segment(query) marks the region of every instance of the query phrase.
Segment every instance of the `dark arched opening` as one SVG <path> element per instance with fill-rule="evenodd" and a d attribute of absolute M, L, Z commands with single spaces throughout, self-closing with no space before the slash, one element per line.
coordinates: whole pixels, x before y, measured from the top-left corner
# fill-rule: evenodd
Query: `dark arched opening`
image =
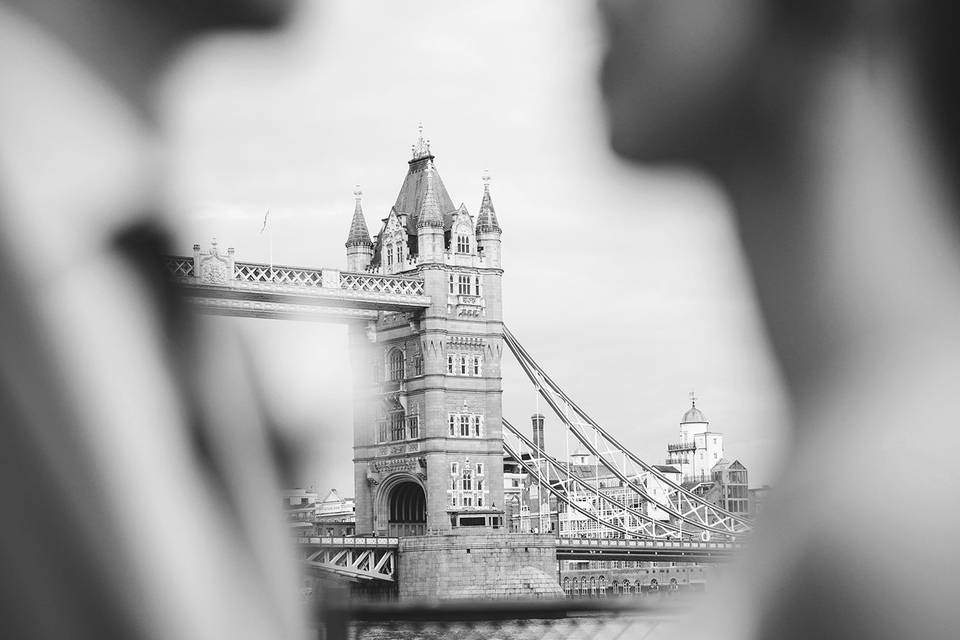
<path fill-rule="evenodd" d="M 424 535 L 426 531 L 426 503 L 424 491 L 416 482 L 401 482 L 391 490 L 389 497 L 389 509 L 388 532 L 390 536 L 401 536 Z"/>

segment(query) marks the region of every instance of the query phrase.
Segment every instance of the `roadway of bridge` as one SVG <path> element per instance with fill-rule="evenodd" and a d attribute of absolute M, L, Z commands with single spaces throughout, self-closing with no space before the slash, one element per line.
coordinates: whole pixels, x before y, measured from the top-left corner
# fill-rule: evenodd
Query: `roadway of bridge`
<path fill-rule="evenodd" d="M 597 538 L 556 538 L 558 560 L 612 560 L 635 561 L 713 562 L 728 560 L 744 549 L 743 543 L 725 542 L 662 540 L 644 540 Z"/>
<path fill-rule="evenodd" d="M 607 538 L 570 538 L 560 537 L 555 539 L 558 560 L 614 560 L 637 561 L 712 562 L 729 560 L 744 549 L 743 543 L 698 541 L 615 539 Z M 401 537 L 310 537 L 297 539 L 304 546 L 368 549 L 400 549 Z"/>

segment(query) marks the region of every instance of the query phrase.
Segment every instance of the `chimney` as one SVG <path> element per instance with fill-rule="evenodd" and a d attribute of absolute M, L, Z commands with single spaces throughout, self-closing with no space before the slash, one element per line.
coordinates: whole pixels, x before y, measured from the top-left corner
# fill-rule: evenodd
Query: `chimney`
<path fill-rule="evenodd" d="M 545 418 L 544 415 L 538 413 L 531 416 L 533 431 L 533 440 L 535 445 L 541 453 L 545 447 L 544 434 L 544 422 Z"/>

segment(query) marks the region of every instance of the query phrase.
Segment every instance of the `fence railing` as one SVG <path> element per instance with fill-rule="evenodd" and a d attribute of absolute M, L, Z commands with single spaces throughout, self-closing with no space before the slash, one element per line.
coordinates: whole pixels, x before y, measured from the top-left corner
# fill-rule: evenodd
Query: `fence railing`
<path fill-rule="evenodd" d="M 317 637 L 327 640 L 433 639 L 484 640 L 499 638 L 506 640 L 543 640 L 547 638 L 569 640 L 608 640 L 646 637 L 655 630 L 668 635 L 690 609 L 687 599 L 676 597 L 658 600 L 597 598 L 589 599 L 554 599 L 518 601 L 492 600 L 475 602 L 459 601 L 436 604 L 410 604 L 399 602 L 371 604 L 321 604 L 316 611 Z"/>

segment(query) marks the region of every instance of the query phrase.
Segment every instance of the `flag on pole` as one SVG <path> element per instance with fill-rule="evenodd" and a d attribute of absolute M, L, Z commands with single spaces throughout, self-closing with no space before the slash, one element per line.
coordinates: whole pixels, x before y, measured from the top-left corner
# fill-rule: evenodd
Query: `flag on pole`
<path fill-rule="evenodd" d="M 260 231 L 261 235 L 267 228 L 270 212 L 269 208 L 265 214 L 263 221 L 262 227 Z"/>

